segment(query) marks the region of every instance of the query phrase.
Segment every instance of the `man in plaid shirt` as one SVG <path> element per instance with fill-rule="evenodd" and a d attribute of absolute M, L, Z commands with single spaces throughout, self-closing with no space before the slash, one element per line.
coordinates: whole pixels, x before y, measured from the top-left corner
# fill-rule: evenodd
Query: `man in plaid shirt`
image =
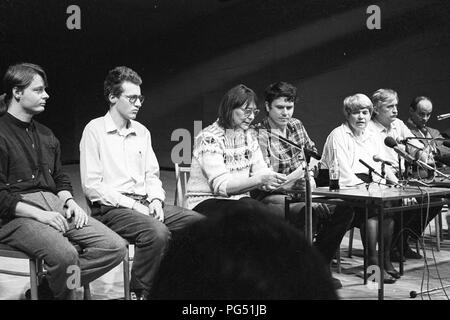
<path fill-rule="evenodd" d="M 309 150 L 311 150 L 317 153 L 317 149 L 314 143 L 309 137 L 304 126 L 300 120 L 293 118 L 286 122 L 285 131 L 280 131 L 277 127 L 272 125 L 270 125 L 276 122 L 268 116 L 262 122 L 257 125 L 260 145 L 265 159 L 268 165 L 273 168 L 274 171 L 288 175 L 299 167 L 305 167 L 305 158 L 302 151 L 283 141 L 273 136 L 268 133 L 269 130 L 274 133 L 283 137 L 301 146 L 305 146 Z M 289 105 L 287 114 L 292 110 Z M 284 109 L 285 108 L 279 105 L 278 108 Z"/>
<path fill-rule="evenodd" d="M 302 151 L 270 134 L 269 131 L 309 150 L 306 155 L 317 152 L 314 142 L 310 139 L 301 121 L 292 117 L 297 96 L 297 89 L 292 85 L 285 82 L 278 82 L 268 86 L 265 92 L 265 107 L 267 115 L 256 127 L 260 146 L 264 157 L 267 163 L 274 171 L 288 175 L 298 168 L 304 168 L 306 164 L 305 157 Z M 315 232 L 315 245 L 322 254 L 326 263 L 330 264 L 353 218 L 353 211 L 347 206 L 333 206 L 324 204 L 312 203 L 313 225 L 320 225 Z M 259 200 L 268 205 L 281 216 L 285 216 L 284 209 L 285 191 L 279 191 L 271 192 L 257 191 L 252 193 L 252 197 Z M 305 220 L 305 202 L 291 203 L 289 213 L 290 221 L 297 227 L 303 229 Z M 343 287 L 338 279 L 333 278 L 336 288 Z M 295 184 L 304 187 L 304 177 Z M 311 188 L 315 187 L 314 179 L 311 179 Z"/>

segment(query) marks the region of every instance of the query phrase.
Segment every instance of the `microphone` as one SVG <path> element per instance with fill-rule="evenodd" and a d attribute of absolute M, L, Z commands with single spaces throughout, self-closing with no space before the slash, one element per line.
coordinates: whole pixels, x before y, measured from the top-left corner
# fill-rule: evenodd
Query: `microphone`
<path fill-rule="evenodd" d="M 364 160 L 360 159 L 359 160 L 360 164 L 361 163 L 369 169 L 369 173 L 371 172 L 375 172 L 375 169 L 365 162 Z"/>
<path fill-rule="evenodd" d="M 449 118 L 450 118 L 450 113 L 445 113 L 447 114 L 442 114 L 437 116 L 437 120 L 443 120 Z"/>
<path fill-rule="evenodd" d="M 416 160 L 411 156 L 404 151 L 399 148 L 396 141 L 391 137 L 387 136 L 384 141 L 385 145 L 392 148 L 401 156 L 407 160 L 411 162 L 415 162 L 419 164 L 429 170 L 432 170 L 438 174 L 450 180 L 450 176 L 441 172 L 438 170 L 432 167 L 420 160 Z"/>
<path fill-rule="evenodd" d="M 361 163 L 369 169 L 369 174 L 370 176 L 371 172 L 375 173 L 375 174 L 384 179 L 384 176 L 380 174 L 372 167 L 363 160 L 361 159 L 359 159 L 360 164 Z"/>
<path fill-rule="evenodd" d="M 313 158 L 317 160 L 320 160 L 321 158 L 322 157 L 320 153 L 319 153 L 314 150 L 310 149 L 305 146 L 304 149 L 305 155 Z"/>
<path fill-rule="evenodd" d="M 398 143 L 405 144 L 409 141 L 408 140 L 412 138 L 413 137 L 407 137 L 404 139 L 397 138 L 394 140 Z"/>
<path fill-rule="evenodd" d="M 409 162 L 415 162 L 415 159 L 410 155 L 406 152 L 399 148 L 397 142 L 392 137 L 388 136 L 387 136 L 384 141 L 385 145 L 389 147 L 394 149 L 394 151 Z"/>
<path fill-rule="evenodd" d="M 395 165 L 391 162 L 383 159 L 379 156 L 378 155 L 374 155 L 373 158 L 374 161 L 377 162 L 382 162 L 384 164 L 392 166 Z"/>
<path fill-rule="evenodd" d="M 402 144 L 411 146 L 421 151 L 423 151 L 423 148 L 418 147 L 410 143 L 408 140 L 413 139 L 420 139 L 416 137 L 407 137 L 404 139 L 397 138 L 396 141 L 397 143 L 401 143 Z"/>

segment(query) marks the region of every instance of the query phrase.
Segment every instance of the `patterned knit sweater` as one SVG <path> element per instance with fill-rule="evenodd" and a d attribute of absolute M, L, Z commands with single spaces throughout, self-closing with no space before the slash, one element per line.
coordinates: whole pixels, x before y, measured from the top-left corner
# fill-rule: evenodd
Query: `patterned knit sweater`
<path fill-rule="evenodd" d="M 213 198 L 230 199 L 237 199 L 250 195 L 247 193 L 228 195 L 226 190 L 229 181 L 234 179 L 247 178 L 255 174 L 270 170 L 264 160 L 257 139 L 256 131 L 250 130 L 245 131 L 241 130 L 225 129 L 219 126 L 217 121 L 211 125 L 203 129 L 195 139 L 190 176 L 187 186 L 187 205 L 190 210 L 202 201 Z"/>

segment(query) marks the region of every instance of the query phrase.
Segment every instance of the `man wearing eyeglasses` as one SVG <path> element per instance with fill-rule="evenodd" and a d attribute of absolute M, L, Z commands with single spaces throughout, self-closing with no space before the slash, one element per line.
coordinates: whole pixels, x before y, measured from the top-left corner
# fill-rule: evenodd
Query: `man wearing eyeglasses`
<path fill-rule="evenodd" d="M 109 104 L 109 110 L 105 116 L 94 119 L 87 124 L 84 130 L 80 144 L 80 165 L 82 186 L 85 194 L 92 204 L 92 215 L 109 227 L 135 246 L 135 251 L 131 275 L 130 289 L 137 299 L 148 299 L 154 279 L 171 239 L 171 232 L 180 230 L 188 224 L 201 218 L 200 214 L 183 208 L 164 204 L 165 194 L 159 175 L 159 165 L 151 144 L 151 135 L 147 128 L 135 120 L 144 100 L 140 87 L 142 81 L 139 75 L 130 68 L 122 66 L 111 69 L 104 82 L 104 95 Z"/>
<path fill-rule="evenodd" d="M 265 91 L 265 108 L 268 115 L 256 126 L 260 146 L 267 164 L 276 172 L 288 175 L 298 168 L 304 168 L 306 163 L 303 153 L 277 137 L 285 138 L 317 155 L 318 153 L 314 143 L 309 137 L 305 128 L 300 120 L 293 117 L 294 108 L 297 97 L 297 90 L 293 85 L 285 82 L 278 82 L 269 85 Z M 330 264 L 353 218 L 353 212 L 349 207 L 339 206 L 331 206 L 324 204 L 313 203 L 313 220 L 315 225 L 320 226 L 317 230 L 315 245 L 322 254 L 326 262 Z M 268 192 L 258 190 L 251 193 L 253 197 L 272 207 L 274 211 L 284 216 L 284 205 L 286 192 L 281 190 Z M 299 228 L 304 228 L 305 216 L 305 202 L 291 204 L 289 215 L 291 222 Z M 304 191 L 305 181 L 302 177 L 296 184 Z M 342 287 L 338 279 L 332 278 L 336 289 Z M 315 187 L 314 179 L 311 179 L 312 187 Z"/>

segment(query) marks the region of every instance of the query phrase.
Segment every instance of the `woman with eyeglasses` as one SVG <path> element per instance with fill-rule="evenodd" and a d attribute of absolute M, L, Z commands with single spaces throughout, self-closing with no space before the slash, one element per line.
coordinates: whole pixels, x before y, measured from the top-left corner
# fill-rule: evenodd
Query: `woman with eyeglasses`
<path fill-rule="evenodd" d="M 260 202 L 249 197 L 249 191 L 259 188 L 265 190 L 275 190 L 286 180 L 285 175 L 274 172 L 268 167 L 263 158 L 254 130 L 250 129 L 250 125 L 259 111 L 256 107 L 256 95 L 254 91 L 244 85 L 240 84 L 230 89 L 223 97 L 219 106 L 218 119 L 212 124 L 201 131 L 195 138 L 190 177 L 187 186 L 187 204 L 188 208 L 206 215 L 210 215 L 218 213 L 225 213 L 231 211 L 268 210 L 268 208 Z"/>

